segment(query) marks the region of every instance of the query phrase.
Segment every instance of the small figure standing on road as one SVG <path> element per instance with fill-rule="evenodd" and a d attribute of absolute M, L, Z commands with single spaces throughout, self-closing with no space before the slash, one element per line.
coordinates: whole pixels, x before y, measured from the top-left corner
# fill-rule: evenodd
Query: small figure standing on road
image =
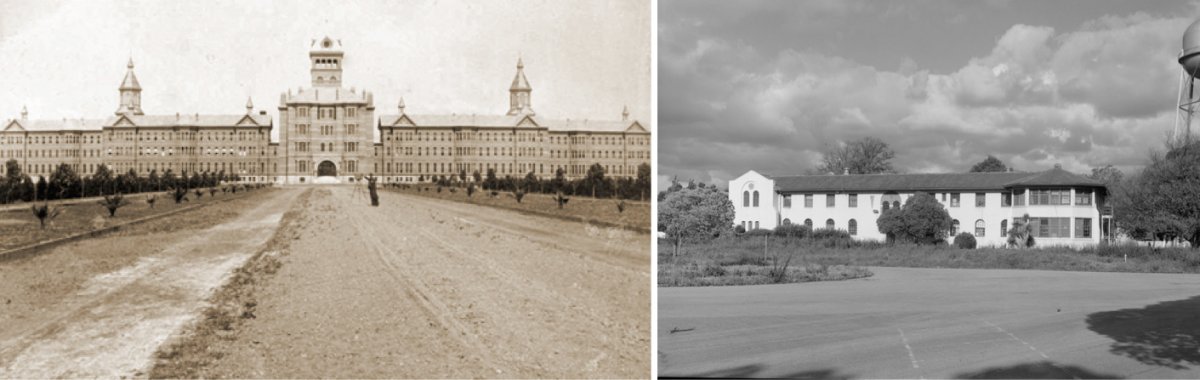
<path fill-rule="evenodd" d="M 377 192 L 376 178 L 374 175 L 370 175 L 365 178 L 368 182 L 368 187 L 370 195 L 371 201 L 371 206 L 377 207 L 379 204 Z"/>

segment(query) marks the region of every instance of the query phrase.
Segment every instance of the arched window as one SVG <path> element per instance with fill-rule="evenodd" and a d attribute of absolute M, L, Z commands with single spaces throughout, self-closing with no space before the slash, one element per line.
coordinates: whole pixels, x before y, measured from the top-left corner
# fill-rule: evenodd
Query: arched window
<path fill-rule="evenodd" d="M 833 219 L 827 219 L 826 224 L 826 228 L 829 229 L 834 229 L 835 227 L 835 223 Z"/>
<path fill-rule="evenodd" d="M 759 207 L 759 193 L 758 191 L 754 191 L 753 196 L 753 207 Z"/>
<path fill-rule="evenodd" d="M 1008 232 L 1007 231 L 1007 219 L 1001 221 L 1000 226 L 1000 236 L 1002 237 L 1006 237 Z"/>
<path fill-rule="evenodd" d="M 960 222 L 956 219 L 952 220 L 952 224 L 950 232 L 950 236 L 952 237 L 958 234 L 958 233 L 960 226 Z"/>
<path fill-rule="evenodd" d="M 807 228 L 811 230 L 813 226 L 813 221 L 810 219 L 805 219 L 804 224 Z"/>
<path fill-rule="evenodd" d="M 975 236 L 978 237 L 984 237 L 985 235 L 985 222 L 981 219 L 976 221 L 975 226 Z"/>
<path fill-rule="evenodd" d="M 786 226 L 789 225 L 791 225 L 791 222 L 789 218 L 785 218 L 784 220 L 783 218 L 782 224 Z"/>
<path fill-rule="evenodd" d="M 743 207 L 749 207 L 750 205 L 750 195 L 749 191 L 744 191 L 743 202 Z"/>
<path fill-rule="evenodd" d="M 849 233 L 853 236 L 857 235 L 857 221 L 854 219 L 850 219 L 848 222 L 848 229 Z"/>
<path fill-rule="evenodd" d="M 899 209 L 901 207 L 900 202 L 901 201 L 893 201 L 893 207 Z"/>

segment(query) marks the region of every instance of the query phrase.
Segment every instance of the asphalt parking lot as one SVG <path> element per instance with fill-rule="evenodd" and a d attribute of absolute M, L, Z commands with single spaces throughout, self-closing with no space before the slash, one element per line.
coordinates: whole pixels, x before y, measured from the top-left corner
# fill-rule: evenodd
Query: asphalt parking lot
<path fill-rule="evenodd" d="M 873 278 L 836 282 L 750 286 L 659 289 L 659 376 L 848 378 L 1200 378 L 1200 275 L 1065 272 L 1051 271 L 889 268 L 870 268 L 877 274 Z"/>

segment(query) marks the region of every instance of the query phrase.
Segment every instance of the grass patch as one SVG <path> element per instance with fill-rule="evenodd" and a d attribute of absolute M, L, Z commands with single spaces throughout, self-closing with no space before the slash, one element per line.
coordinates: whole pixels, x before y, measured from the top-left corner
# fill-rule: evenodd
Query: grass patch
<path fill-rule="evenodd" d="M 577 195 L 566 197 L 570 200 L 560 208 L 554 194 L 528 193 L 517 193 L 502 191 L 483 190 L 470 195 L 465 191 L 437 191 L 438 185 L 402 185 L 398 187 L 389 185 L 382 188 L 386 190 L 446 200 L 469 203 L 520 211 L 546 216 L 556 217 L 588 223 L 596 223 L 648 232 L 650 223 L 650 203 L 625 200 L 591 198 Z"/>
<path fill-rule="evenodd" d="M 276 232 L 263 250 L 258 253 L 235 271 L 228 281 L 211 296 L 207 307 L 196 320 L 179 335 L 158 349 L 155 355 L 155 363 L 149 374 L 150 378 L 189 378 L 212 377 L 204 371 L 226 355 L 220 350 L 221 342 L 236 341 L 236 330 L 248 320 L 257 318 L 255 311 L 258 291 L 270 277 L 277 273 L 282 266 L 281 257 L 287 254 L 291 242 L 298 238 L 300 215 L 310 205 L 311 190 L 305 192 L 283 217 L 284 223 Z"/>
<path fill-rule="evenodd" d="M 684 245 L 678 257 L 670 257 L 671 245 L 665 240 L 659 240 L 659 286 L 745 285 L 750 284 L 775 283 L 765 271 L 778 266 L 783 257 L 790 257 L 794 263 L 787 272 L 786 282 L 818 281 L 870 277 L 869 271 L 861 268 L 873 266 L 890 267 L 1059 270 L 1074 271 L 1157 273 L 1200 273 L 1200 250 L 1181 248 L 1156 248 L 1133 245 L 1102 245 L 1087 248 L 1049 247 L 1030 249 L 984 248 L 976 249 L 960 249 L 945 245 L 935 246 L 828 240 L 757 235 L 726 237 L 699 244 Z M 824 272 L 813 266 L 824 266 Z"/>

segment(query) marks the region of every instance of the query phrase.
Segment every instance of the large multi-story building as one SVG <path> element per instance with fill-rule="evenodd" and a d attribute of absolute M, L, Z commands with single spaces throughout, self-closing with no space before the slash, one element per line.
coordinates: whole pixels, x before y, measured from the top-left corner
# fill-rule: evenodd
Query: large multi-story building
<path fill-rule="evenodd" d="M 353 181 L 371 173 L 386 182 L 416 182 L 437 177 L 494 170 L 497 176 L 523 177 L 531 173 L 542 178 L 552 178 L 560 168 L 568 179 L 583 177 L 591 165 L 601 164 L 609 177 L 634 177 L 640 164 L 650 164 L 650 131 L 624 111 L 620 120 L 603 121 L 543 119 L 532 108 L 532 87 L 526 77 L 520 58 L 510 89 L 508 113 L 492 115 L 426 115 L 406 113 L 404 99 L 398 99 L 396 113 L 376 117 L 373 94 L 363 89 L 343 88 L 345 55 L 340 41 L 328 37 L 313 41 L 309 54 L 311 87 L 280 94 L 278 143 L 271 139 L 274 123 L 266 111 L 256 111 L 248 98 L 244 113 L 224 115 L 177 114 L 171 115 L 145 115 L 141 106 L 142 88 L 135 75 L 132 59 L 119 89 L 119 106 L 113 116 L 103 119 L 30 120 L 24 107 L 19 118 L 8 120 L 0 130 L 0 160 L 16 159 L 27 175 L 48 177 L 59 164 L 65 163 L 87 176 L 103 165 L 120 174 L 134 169 L 138 174 L 200 172 L 236 174 L 249 182 L 303 183 Z"/>
<path fill-rule="evenodd" d="M 989 173 L 828 175 L 770 176 L 751 171 L 729 182 L 729 196 L 735 211 L 735 224 L 746 229 L 773 229 L 782 224 L 803 224 L 810 227 L 846 230 L 857 240 L 883 240 L 887 237 L 879 231 L 876 222 L 883 210 L 900 207 L 917 192 L 930 193 L 945 206 L 953 221 L 950 236 L 963 232 L 972 233 L 980 246 L 1005 246 L 1009 228 L 1028 214 L 1038 244 L 1044 246 L 1082 246 L 1098 243 L 1109 228 L 1111 215 L 1102 214 L 1106 191 L 1104 183 L 1056 168 L 1038 173 L 1007 172 Z"/>

